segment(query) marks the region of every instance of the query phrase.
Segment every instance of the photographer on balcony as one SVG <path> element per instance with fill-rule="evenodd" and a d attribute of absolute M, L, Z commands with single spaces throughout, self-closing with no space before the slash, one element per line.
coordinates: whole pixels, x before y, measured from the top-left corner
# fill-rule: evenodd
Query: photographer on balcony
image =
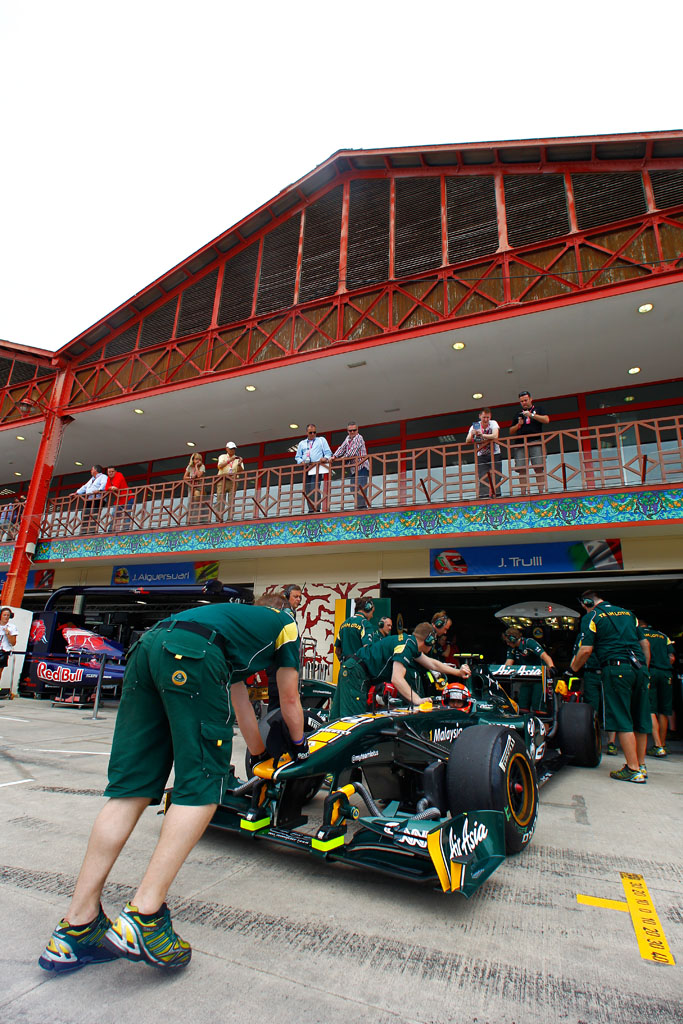
<path fill-rule="evenodd" d="M 517 436 L 517 441 L 511 443 L 511 454 L 514 459 L 514 470 L 519 474 L 522 494 L 527 495 L 530 489 L 529 466 L 534 469 L 538 494 L 546 491 L 545 453 L 542 435 L 544 428 L 550 421 L 543 406 L 534 402 L 528 389 L 519 392 L 520 409 L 510 428 L 510 434 Z"/>
<path fill-rule="evenodd" d="M 501 467 L 502 463 L 501 450 L 500 446 L 497 442 L 499 435 L 499 423 L 491 418 L 491 411 L 488 407 L 479 412 L 479 420 L 474 422 L 470 428 L 466 440 L 466 444 L 474 442 L 477 473 L 477 494 L 478 498 L 500 497 L 499 485 L 502 474 Z"/>

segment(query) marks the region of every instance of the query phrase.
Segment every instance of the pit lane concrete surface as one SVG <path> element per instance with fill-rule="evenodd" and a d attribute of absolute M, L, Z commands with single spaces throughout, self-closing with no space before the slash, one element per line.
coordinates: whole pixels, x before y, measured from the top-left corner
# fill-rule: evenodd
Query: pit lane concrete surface
<path fill-rule="evenodd" d="M 683 1018 L 683 865 L 680 840 L 683 743 L 671 743 L 668 760 L 650 760 L 647 786 L 611 782 L 607 774 L 622 760 L 605 757 L 597 770 L 565 768 L 542 788 L 538 828 L 525 852 L 508 860 L 470 901 L 422 887 L 210 830 L 195 848 L 172 889 L 169 901 L 177 931 L 193 945 L 189 968 L 174 975 L 122 960 L 59 977 L 38 968 L 37 959 L 66 905 L 101 798 L 116 710 L 105 706 L 96 722 L 83 710 L 51 707 L 48 703 L 21 699 L 0 704 L 0 923 L 0 1020 L 5 1024 L 156 1024 L 160 1021 L 352 1024 L 538 1024 L 545 1021 L 572 1024 L 678 1024 Z M 114 916 L 134 891 L 156 840 L 161 819 L 149 808 L 113 870 L 103 898 L 106 911 Z M 655 963 L 642 957 L 620 872 L 641 876 L 660 928 L 644 917 L 656 944 L 663 938 L 676 965 Z M 244 747 L 238 736 L 233 761 L 240 770 Z M 579 903 L 578 894 L 607 903 Z"/>

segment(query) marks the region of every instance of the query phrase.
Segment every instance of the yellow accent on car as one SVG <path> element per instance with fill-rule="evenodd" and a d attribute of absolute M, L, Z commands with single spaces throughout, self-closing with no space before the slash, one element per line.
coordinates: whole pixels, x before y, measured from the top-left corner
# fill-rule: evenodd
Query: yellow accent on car
<path fill-rule="evenodd" d="M 243 818 L 240 822 L 240 828 L 249 831 L 257 831 L 269 826 L 271 822 L 270 815 L 255 821 L 250 821 Z"/>
<path fill-rule="evenodd" d="M 313 838 L 311 842 L 312 848 L 325 852 L 329 851 L 331 849 L 344 844 L 344 836 L 338 836 L 325 841 L 320 840 Z"/>

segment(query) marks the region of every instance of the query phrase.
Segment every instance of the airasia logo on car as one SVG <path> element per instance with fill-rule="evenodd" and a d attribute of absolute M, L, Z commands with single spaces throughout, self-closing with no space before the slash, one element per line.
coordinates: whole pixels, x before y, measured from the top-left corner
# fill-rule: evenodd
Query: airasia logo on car
<path fill-rule="evenodd" d="M 488 830 L 486 826 L 475 821 L 471 829 L 469 827 L 469 822 L 467 817 L 465 817 L 461 835 L 456 835 L 454 829 L 451 828 L 449 835 L 450 857 L 451 860 L 472 854 L 481 842 L 487 838 L 488 834 Z"/>
<path fill-rule="evenodd" d="M 57 682 L 80 682 L 83 677 L 83 668 L 72 669 L 67 666 L 59 666 L 53 669 L 49 668 L 46 662 L 39 662 L 36 669 L 38 678 L 42 680 Z"/>

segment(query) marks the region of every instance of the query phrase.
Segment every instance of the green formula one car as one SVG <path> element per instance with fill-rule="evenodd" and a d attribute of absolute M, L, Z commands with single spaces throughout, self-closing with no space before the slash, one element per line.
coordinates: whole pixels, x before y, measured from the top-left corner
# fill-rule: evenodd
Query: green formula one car
<path fill-rule="evenodd" d="M 471 895 L 508 855 L 522 850 L 532 839 L 538 814 L 538 773 L 549 778 L 549 767 L 566 758 L 549 746 L 554 725 L 533 714 L 521 713 L 492 675 L 480 674 L 469 680 L 469 689 L 459 682 L 446 687 L 443 693 L 415 708 L 393 707 L 324 724 L 314 713 L 307 712 L 309 757 L 295 764 L 287 753 L 258 763 L 247 783 L 235 778 L 211 821 L 215 827 L 295 849 L 332 861 L 343 861 L 405 879 L 440 885 L 443 891 Z M 599 732 L 586 705 L 568 703 L 561 708 L 566 745 L 585 752 L 573 757 L 574 762 L 587 764 L 599 762 Z M 275 710 L 261 722 L 264 735 L 281 722 Z M 318 795 L 326 779 L 330 793 Z"/>

